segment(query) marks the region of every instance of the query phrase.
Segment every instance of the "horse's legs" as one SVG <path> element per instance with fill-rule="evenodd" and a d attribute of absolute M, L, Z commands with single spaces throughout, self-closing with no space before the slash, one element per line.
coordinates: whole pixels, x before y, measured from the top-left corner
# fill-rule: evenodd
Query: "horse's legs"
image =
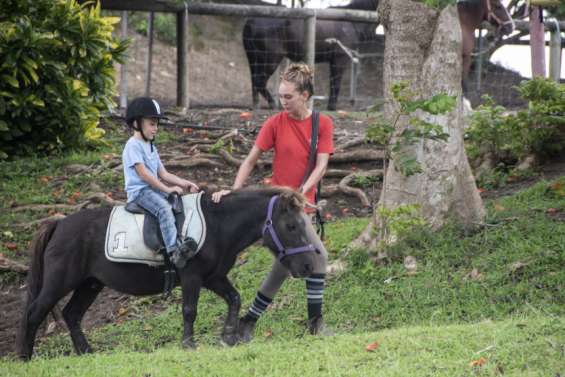
<path fill-rule="evenodd" d="M 222 335 L 222 340 L 228 345 L 235 345 L 237 342 L 237 328 L 239 312 L 241 307 L 241 301 L 239 293 L 233 286 L 227 277 L 228 276 L 224 276 L 205 283 L 205 287 L 209 289 L 225 300 L 228 306 L 228 314 L 224 324 Z"/>
<path fill-rule="evenodd" d="M 21 338 L 18 342 L 19 346 L 18 352 L 18 356 L 25 360 L 29 360 L 32 356 L 36 334 L 39 327 L 47 315 L 53 308 L 58 301 L 67 293 L 61 285 L 55 283 L 60 283 L 59 281 L 47 286 L 43 287 L 36 298 L 31 300 L 24 311 L 25 318 L 22 321 Z"/>
<path fill-rule="evenodd" d="M 266 56 L 257 63 L 263 66 L 260 68 L 254 78 L 254 80 L 256 87 L 256 91 L 263 96 L 268 103 L 271 109 L 277 109 L 277 104 L 273 97 L 267 88 L 267 84 L 269 79 L 273 74 L 279 65 L 282 60 L 283 60 L 284 56 L 276 54 L 277 55 L 270 55 Z"/>
<path fill-rule="evenodd" d="M 468 78 L 472 61 L 472 54 L 474 47 L 475 38 L 474 33 L 474 28 L 472 33 L 466 30 L 467 26 L 462 24 L 462 85 L 463 93 L 467 95 L 468 87 Z"/>
<path fill-rule="evenodd" d="M 84 334 L 81 328 L 81 321 L 85 313 L 104 286 L 97 280 L 92 279 L 86 281 L 75 290 L 70 300 L 66 305 L 63 311 L 63 316 L 69 330 L 75 350 L 77 354 L 90 353 L 92 351 Z"/>
<path fill-rule="evenodd" d="M 337 102 L 340 90 L 341 82 L 344 69 L 345 59 L 332 59 L 329 64 L 330 66 L 330 95 L 327 108 L 328 110 L 332 111 L 336 110 L 337 106 Z"/>
<path fill-rule="evenodd" d="M 183 301 L 183 314 L 184 330 L 181 345 L 186 348 L 196 348 L 197 345 L 194 339 L 194 322 L 196 318 L 198 301 L 202 284 L 201 278 L 198 276 L 196 271 L 184 271 L 186 277 L 184 280 L 182 275 L 181 277 L 181 281 Z"/>

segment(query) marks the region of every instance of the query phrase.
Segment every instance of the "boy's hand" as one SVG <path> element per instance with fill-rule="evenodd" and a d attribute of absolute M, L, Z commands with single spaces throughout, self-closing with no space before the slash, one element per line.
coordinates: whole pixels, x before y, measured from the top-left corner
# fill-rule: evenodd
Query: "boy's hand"
<path fill-rule="evenodd" d="M 192 182 L 187 180 L 184 180 L 185 188 L 187 190 L 190 192 L 198 192 L 199 190 L 199 186 Z"/>
<path fill-rule="evenodd" d="M 177 186 L 169 186 L 167 192 L 169 194 L 175 192 L 180 195 L 182 195 L 183 191 L 183 189 L 181 187 Z"/>

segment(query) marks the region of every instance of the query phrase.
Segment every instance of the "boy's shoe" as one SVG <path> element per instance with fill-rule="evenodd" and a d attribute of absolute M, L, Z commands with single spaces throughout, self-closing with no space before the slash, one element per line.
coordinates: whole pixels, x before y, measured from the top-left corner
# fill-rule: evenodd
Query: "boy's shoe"
<path fill-rule="evenodd" d="M 179 239 L 177 243 L 178 249 L 184 254 L 185 254 L 187 259 L 189 259 L 193 257 L 196 253 L 198 246 L 198 245 L 194 239 L 190 237 L 188 237 L 182 241 Z"/>
<path fill-rule="evenodd" d="M 307 320 L 309 321 L 308 322 L 308 329 L 311 335 L 326 336 L 332 336 L 336 334 L 331 330 L 331 329 L 326 326 L 321 315 Z"/>
<path fill-rule="evenodd" d="M 174 264 L 177 269 L 183 269 L 186 264 L 188 258 L 186 253 L 182 251 L 179 247 L 175 247 L 172 252 L 169 253 L 169 260 Z"/>

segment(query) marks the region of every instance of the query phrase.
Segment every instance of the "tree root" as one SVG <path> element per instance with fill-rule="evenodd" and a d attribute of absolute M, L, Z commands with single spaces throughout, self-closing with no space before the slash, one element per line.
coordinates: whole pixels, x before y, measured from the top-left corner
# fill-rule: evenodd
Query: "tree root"
<path fill-rule="evenodd" d="M 382 160 L 384 157 L 384 150 L 364 149 L 360 149 L 354 151 L 338 153 L 335 154 L 330 157 L 330 163 L 339 163 L 352 162 L 369 161 Z"/>
<path fill-rule="evenodd" d="M 8 271 L 15 272 L 23 274 L 26 274 L 28 270 L 28 266 L 25 265 L 7 258 L 4 255 L 0 254 L 0 271 Z"/>
<path fill-rule="evenodd" d="M 29 210 L 33 211 L 50 210 L 63 210 L 76 211 L 81 209 L 86 208 L 93 204 L 104 204 L 110 206 L 124 205 L 124 202 L 113 199 L 105 193 L 100 192 L 98 193 L 94 193 L 88 196 L 83 202 L 74 205 L 70 204 L 55 204 L 45 205 L 39 204 L 29 205 L 25 205 L 17 207 L 11 209 L 12 212 L 19 212 Z"/>
<path fill-rule="evenodd" d="M 167 161 L 166 164 L 168 168 L 174 168 L 178 169 L 183 168 L 207 167 L 212 168 L 219 167 L 223 167 L 224 165 L 217 161 L 212 160 L 207 158 L 198 158 L 185 157 L 181 158 Z"/>
<path fill-rule="evenodd" d="M 332 177 L 338 177 L 342 174 L 347 173 L 341 181 L 336 185 L 322 185 L 322 189 L 321 196 L 325 198 L 341 193 L 351 196 L 354 196 L 358 198 L 364 207 L 369 207 L 371 203 L 364 191 L 358 188 L 349 186 L 349 183 L 356 177 L 365 177 L 382 176 L 382 170 L 378 169 L 373 170 L 352 172 L 341 170 L 332 171 Z"/>

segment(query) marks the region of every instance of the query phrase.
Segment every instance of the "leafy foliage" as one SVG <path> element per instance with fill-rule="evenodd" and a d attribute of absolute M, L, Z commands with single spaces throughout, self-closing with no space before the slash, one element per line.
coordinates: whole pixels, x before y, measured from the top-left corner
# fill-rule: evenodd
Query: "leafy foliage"
<path fill-rule="evenodd" d="M 522 83 L 517 88 L 522 98 L 529 101 L 528 108 L 520 110 L 516 114 L 507 113 L 504 107 L 496 105 L 492 99 L 487 96 L 483 97 L 485 103 L 477 108 L 471 117 L 471 125 L 467 133 L 467 151 L 470 158 L 474 158 L 483 153 L 492 153 L 499 160 L 518 160 L 530 154 L 542 155 L 560 153 L 564 148 L 563 140 L 559 140 L 559 132 L 565 128 L 565 86 L 544 78 L 536 78 Z"/>
<path fill-rule="evenodd" d="M 434 115 L 444 114 L 454 108 L 456 101 L 455 97 L 444 94 L 438 94 L 428 99 L 415 100 L 416 94 L 410 91 L 407 82 L 394 83 L 391 89 L 393 99 L 399 104 L 398 109 L 393 116 L 393 120 L 386 119 L 380 115 L 368 126 L 366 137 L 367 141 L 385 146 L 385 158 L 394 160 L 396 169 L 406 176 L 410 176 L 421 172 L 420 164 L 407 148 L 423 139 L 441 141 L 446 141 L 449 135 L 445 133 L 440 125 L 426 121 L 414 116 L 410 118 L 408 126 L 395 135 L 396 125 L 401 116 L 409 116 L 418 110 Z M 368 112 L 374 112 L 373 108 Z"/>
<path fill-rule="evenodd" d="M 0 0 L 0 33 L 0 158 L 17 155 L 37 153 L 47 153 L 68 148 L 81 148 L 102 138 L 103 131 L 97 127 L 100 111 L 113 105 L 112 96 L 114 92 L 114 61 L 121 62 L 127 45 L 127 41 L 118 41 L 112 35 L 113 26 L 119 19 L 112 17 L 101 17 L 99 5 L 79 5 L 75 0 Z"/>
<path fill-rule="evenodd" d="M 408 235 L 418 229 L 424 229 L 427 225 L 426 221 L 422 216 L 420 210 L 420 206 L 416 204 L 410 204 L 406 205 L 401 205 L 394 208 L 387 208 L 383 206 L 380 206 L 376 209 L 381 220 L 381 230 L 383 233 L 379 241 L 378 250 L 387 250 L 389 244 L 393 244 L 404 239 Z"/>

